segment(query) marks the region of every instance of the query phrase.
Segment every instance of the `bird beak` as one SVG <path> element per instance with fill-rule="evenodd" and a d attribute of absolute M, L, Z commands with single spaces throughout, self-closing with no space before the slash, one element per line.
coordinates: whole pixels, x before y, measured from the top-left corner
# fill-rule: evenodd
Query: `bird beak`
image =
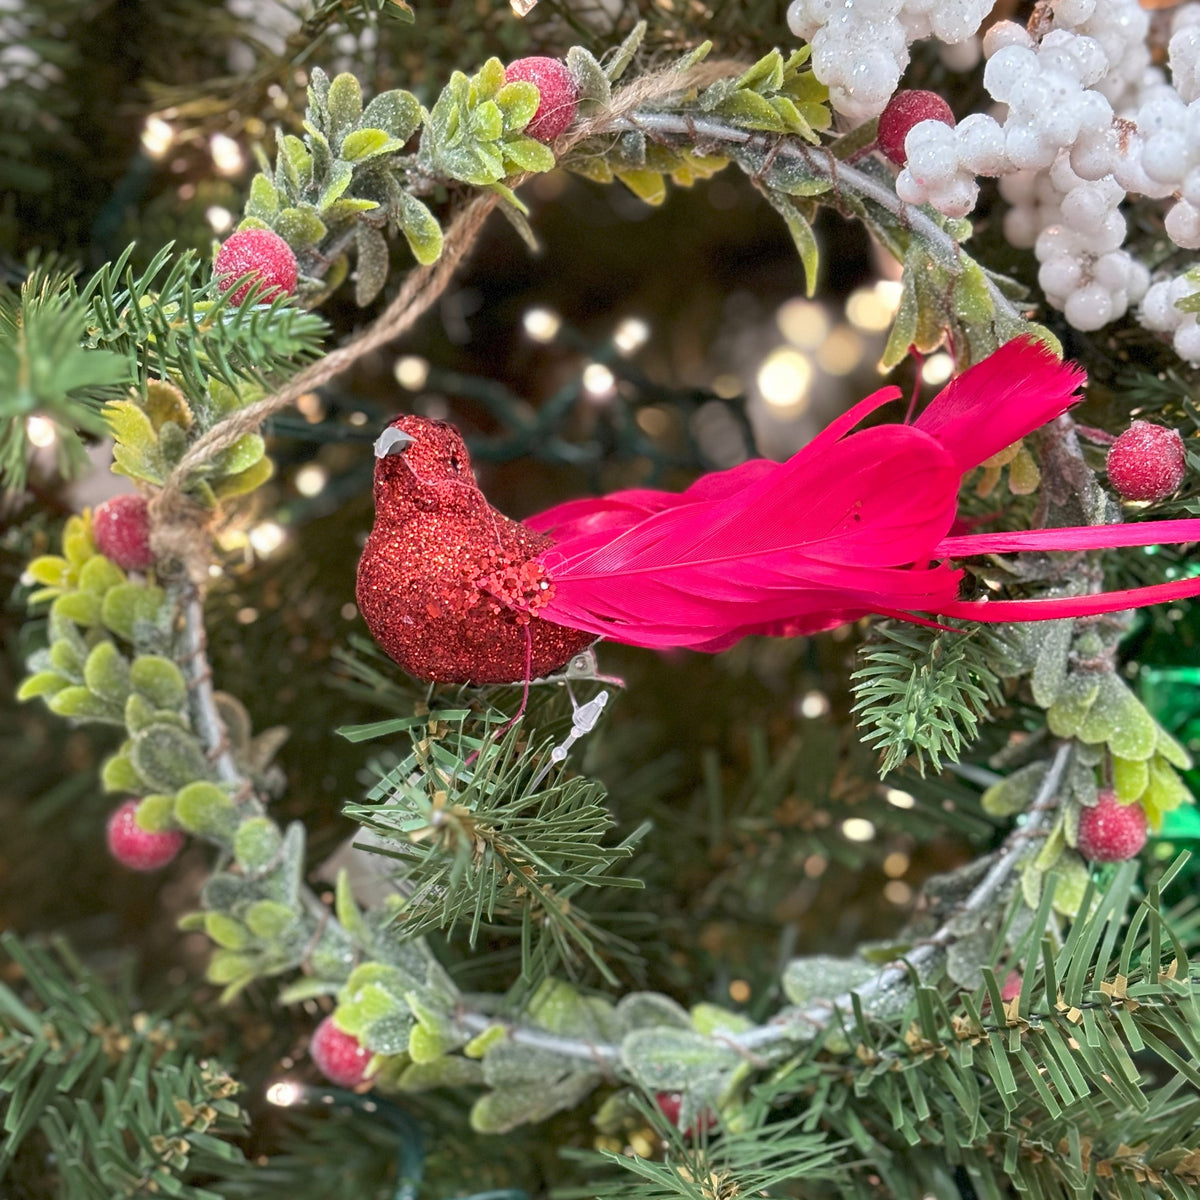
<path fill-rule="evenodd" d="M 404 452 L 415 440 L 414 436 L 396 427 L 389 427 L 378 437 L 374 444 L 375 457 L 379 459 L 394 454 Z"/>

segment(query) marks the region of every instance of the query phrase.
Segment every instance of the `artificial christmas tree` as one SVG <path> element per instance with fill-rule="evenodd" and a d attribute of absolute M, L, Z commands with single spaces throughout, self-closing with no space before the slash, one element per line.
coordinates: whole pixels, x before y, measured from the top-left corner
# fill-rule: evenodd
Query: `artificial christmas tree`
<path fill-rule="evenodd" d="M 1199 940 L 1186 847 L 1195 739 L 1197 440 L 1192 124 L 1199 52 L 1190 5 L 1153 21 L 1130 0 L 998 11 L 979 3 L 774 5 L 364 3 L 289 7 L 281 28 L 255 7 L 113 6 L 96 19 L 32 7 L 10 29 L 41 67 L 5 82 L 14 123 L 0 348 L 12 693 L 4 917 L 16 930 L 0 1000 L 1 1173 L 15 1197 L 464 1196 L 1132 1197 L 1200 1195 L 1200 1014 L 1190 956 Z M 1125 512 L 1103 480 L 1106 450 L 1136 414 L 1182 453 L 1183 471 Z M 97 855 L 111 798 L 121 796 L 119 859 L 194 842 L 157 875 L 136 878 Z M 904 130 L 902 162 L 878 122 L 901 83 L 946 101 Z M 81 215 L 51 152 L 62 142 L 105 198 Z M 885 421 L 874 386 L 877 362 L 901 383 L 908 410 Z M 103 51 L 114 88 L 95 97 L 72 66 Z"/>

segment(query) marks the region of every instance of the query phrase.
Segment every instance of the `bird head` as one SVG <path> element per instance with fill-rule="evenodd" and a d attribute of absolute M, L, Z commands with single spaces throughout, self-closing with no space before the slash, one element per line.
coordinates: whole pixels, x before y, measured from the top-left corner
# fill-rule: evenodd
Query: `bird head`
<path fill-rule="evenodd" d="M 374 442 L 376 504 L 411 502 L 423 508 L 453 504 L 466 493 L 478 494 L 467 450 L 460 434 L 449 423 L 413 415 L 405 415 L 392 422 Z"/>

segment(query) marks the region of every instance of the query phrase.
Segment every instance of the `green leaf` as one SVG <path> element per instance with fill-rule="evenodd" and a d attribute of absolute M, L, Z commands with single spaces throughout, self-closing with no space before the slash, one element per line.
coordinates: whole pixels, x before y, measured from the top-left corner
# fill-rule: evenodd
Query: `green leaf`
<path fill-rule="evenodd" d="M 274 474 L 274 464 L 272 460 L 264 457 L 250 467 L 234 474 L 226 475 L 212 484 L 212 492 L 217 499 L 225 499 L 247 494 L 255 490 L 268 480 Z"/>
<path fill-rule="evenodd" d="M 540 103 L 540 93 L 535 85 L 527 81 L 516 81 L 506 84 L 496 95 L 494 101 L 501 111 L 503 118 L 503 131 L 510 134 L 518 132 L 526 127 L 536 113 Z"/>
<path fill-rule="evenodd" d="M 135 822 L 138 827 L 148 832 L 167 832 L 176 828 L 173 818 L 174 808 L 174 797 L 162 794 L 152 794 L 143 798 L 138 805 L 135 815 Z"/>
<path fill-rule="evenodd" d="M 403 149 L 403 143 L 391 137 L 384 130 L 369 128 L 356 130 L 348 135 L 341 149 L 341 157 L 350 162 L 358 162 L 383 153 L 397 152 Z"/>
<path fill-rule="evenodd" d="M 623 1039 L 621 1047 L 622 1062 L 635 1080 L 649 1091 L 694 1091 L 700 1093 L 711 1093 L 716 1085 L 740 1065 L 741 1058 L 735 1049 L 693 1031 L 669 1029 L 647 1029 L 633 1032 Z"/>
<path fill-rule="evenodd" d="M 232 950 L 243 950 L 252 943 L 249 932 L 242 923 L 224 913 L 216 912 L 205 913 L 204 929 L 206 933 L 212 941 L 222 948 Z"/>
<path fill-rule="evenodd" d="M 233 801 L 224 789 L 215 784 L 202 780 L 198 780 L 181 788 L 175 798 L 175 819 L 182 828 L 196 835 L 225 840 L 232 835 L 236 827 L 236 817 Z"/>
<path fill-rule="evenodd" d="M 253 432 L 242 435 L 233 445 L 212 459 L 209 465 L 212 473 L 224 475 L 235 475 L 245 471 L 257 464 L 265 455 L 265 442 L 261 435 Z"/>
<path fill-rule="evenodd" d="M 123 706 L 130 690 L 130 665 L 111 641 L 105 640 L 98 643 L 90 652 L 84 666 L 85 685 L 97 696 L 115 705 Z"/>
<path fill-rule="evenodd" d="M 157 434 L 149 417 L 133 400 L 110 402 L 103 410 L 103 415 L 117 443 L 114 449 L 114 472 L 153 483 L 162 483 L 165 474 L 158 448 Z"/>
<path fill-rule="evenodd" d="M 1040 706 L 1047 709 L 1055 703 L 1066 680 L 1069 653 L 1074 632 L 1074 621 L 1069 619 L 1044 622 L 1041 639 L 1031 681 L 1034 700 Z"/>
<path fill-rule="evenodd" d="M 1062 854 L 1055 867 L 1057 880 L 1052 902 L 1053 911 L 1072 918 L 1078 914 L 1086 893 L 1090 877 L 1087 867 L 1077 854 Z"/>
<path fill-rule="evenodd" d="M 1129 760 L 1113 755 L 1113 778 L 1114 790 L 1121 803 L 1127 804 L 1137 801 L 1148 788 L 1150 777 L 1150 760 Z"/>
<path fill-rule="evenodd" d="M 576 84 L 580 112 L 585 116 L 605 109 L 611 102 L 612 89 L 610 82 L 598 60 L 584 48 L 574 45 L 567 52 L 566 63 Z"/>
<path fill-rule="evenodd" d="M 493 1091 L 481 1097 L 472 1108 L 470 1118 L 471 1127 L 479 1133 L 498 1134 L 508 1132 L 523 1124 L 540 1122 L 555 1113 L 575 1107 L 598 1085 L 602 1077 L 595 1072 L 576 1072 L 554 1082 L 507 1087 Z"/>
<path fill-rule="evenodd" d="M 177 709 L 182 707 L 186 698 L 186 684 L 181 671 L 174 662 L 162 656 L 146 654 L 135 657 L 130 672 L 130 680 L 133 687 L 147 698 L 157 709 Z"/>
<path fill-rule="evenodd" d="M 102 610 L 102 602 L 98 596 L 90 592 L 71 592 L 58 597 L 52 604 L 51 613 L 60 619 L 64 618 L 84 627 L 89 628 L 99 624 Z"/>
<path fill-rule="evenodd" d="M 650 205 L 657 206 L 665 200 L 667 191 L 664 177 L 656 171 L 632 169 L 615 171 L 616 177 L 639 198 Z"/>
<path fill-rule="evenodd" d="M 403 190 L 396 193 L 398 211 L 397 216 L 403 232 L 416 260 L 423 265 L 428 265 L 440 259 L 443 243 L 442 229 L 431 212 L 422 202 Z"/>
<path fill-rule="evenodd" d="M 267 869 L 274 863 L 282 845 L 282 837 L 277 826 L 267 817 L 253 817 L 239 823 L 234 836 L 233 847 L 235 860 L 246 874 L 255 875 Z"/>
<path fill-rule="evenodd" d="M 878 969 L 870 964 L 858 959 L 827 956 L 822 955 L 795 959 L 790 962 L 785 970 L 782 983 L 785 994 L 793 1005 L 802 1006 L 815 999 L 829 999 L 854 990 L 876 974 Z"/>
<path fill-rule="evenodd" d="M 28 565 L 26 570 L 34 580 L 46 586 L 59 587 L 65 586 L 68 581 L 69 566 L 65 558 L 55 555 L 45 555 L 33 559 Z"/>
<path fill-rule="evenodd" d="M 155 722 L 138 731 L 132 739 L 131 759 L 137 772 L 156 792 L 174 792 L 194 781 L 207 778 L 211 773 L 211 768 L 195 738 L 178 727 L 164 722 Z"/>
<path fill-rule="evenodd" d="M 1156 752 L 1168 762 L 1182 770 L 1190 770 L 1193 765 L 1193 758 L 1184 747 L 1170 734 L 1159 725 L 1156 738 Z"/>
<path fill-rule="evenodd" d="M 280 208 L 279 195 L 275 186 L 267 175 L 258 172 L 252 180 L 245 211 L 247 216 L 269 223 L 276 217 Z"/>
<path fill-rule="evenodd" d="M 1028 764 L 985 790 L 981 798 L 981 806 L 988 815 L 1002 818 L 1015 815 L 1025 810 L 1032 802 L 1044 781 L 1048 768 L 1048 763 L 1042 761 Z"/>
<path fill-rule="evenodd" d="M 494 141 L 500 138 L 504 130 L 504 124 L 501 110 L 495 101 L 487 100 L 477 106 L 471 113 L 469 127 L 471 136 L 484 141 Z"/>
<path fill-rule="evenodd" d="M 377 94 L 367 105 L 362 115 L 360 125 L 362 129 L 382 129 L 402 144 L 407 142 L 421 123 L 421 107 L 415 96 L 406 90 L 394 89 Z"/>
<path fill-rule="evenodd" d="M 380 231 L 368 225 L 360 224 L 356 230 L 356 268 L 355 299 L 358 306 L 366 306 L 379 294 L 387 280 L 389 265 L 388 243 Z"/>
<path fill-rule="evenodd" d="M 740 89 L 752 89 L 760 93 L 777 92 L 784 84 L 784 61 L 779 50 L 775 48 L 749 68 L 737 81 L 736 86 Z"/>
<path fill-rule="evenodd" d="M 97 720 L 107 723 L 120 724 L 119 709 L 109 702 L 93 694 L 88 688 L 79 686 L 67 686 L 48 697 L 47 706 L 58 715 L 79 720 Z"/>
<path fill-rule="evenodd" d="M 101 782 L 106 792 L 116 792 L 137 793 L 142 791 L 145 786 L 127 753 L 119 752 L 106 760 L 101 769 Z"/>
<path fill-rule="evenodd" d="M 301 249 L 318 244 L 326 236 L 327 228 L 315 209 L 308 205 L 301 207 L 291 207 L 283 209 L 275 223 L 275 231 L 294 248 Z"/>
<path fill-rule="evenodd" d="M 473 80 L 479 102 L 485 102 L 493 98 L 506 84 L 506 73 L 504 65 L 498 57 L 491 57 L 485 63 Z"/>
<path fill-rule="evenodd" d="M 1100 691 L 1100 682 L 1096 676 L 1073 675 L 1067 678 L 1057 698 L 1048 711 L 1047 720 L 1051 732 L 1057 737 L 1076 737 Z"/>
<path fill-rule="evenodd" d="M 16 692 L 16 698 L 19 703 L 40 696 L 51 695 L 61 690 L 68 685 L 68 680 L 54 671 L 42 671 L 34 674 L 25 679 Z"/>
<path fill-rule="evenodd" d="M 137 642 L 140 631 L 147 631 L 154 628 L 165 603 L 165 595 L 161 588 L 132 583 L 125 583 L 112 588 L 105 594 L 101 609 L 101 620 L 106 627 L 127 641 Z"/>
<path fill-rule="evenodd" d="M 553 169 L 556 164 L 555 155 L 549 147 L 534 139 L 522 136 L 516 136 L 506 140 L 503 144 L 503 152 L 520 170 L 533 173 L 545 172 Z"/>
<path fill-rule="evenodd" d="M 327 109 L 330 119 L 330 140 L 335 151 L 339 149 L 345 136 L 358 125 L 363 113 L 362 94 L 358 79 L 348 71 L 336 76 L 330 84 L 327 101 Z"/>
<path fill-rule="evenodd" d="M 786 122 L 766 98 L 752 91 L 737 91 L 721 102 L 716 111 L 739 127 L 753 130 L 769 132 L 787 132 Z"/>
<path fill-rule="evenodd" d="M 253 902 L 242 916 L 246 925 L 255 936 L 266 941 L 274 941 L 282 937 L 297 921 L 297 915 L 288 905 L 271 900 L 266 899 Z"/>
<path fill-rule="evenodd" d="M 1164 814 L 1173 811 L 1190 798 L 1187 788 L 1171 766 L 1161 757 L 1155 756 L 1149 764 L 1149 785 L 1140 799 L 1152 829 L 1160 830 Z"/>
<path fill-rule="evenodd" d="M 481 1064 L 455 1055 L 442 1057 L 430 1062 L 415 1062 L 404 1070 L 399 1078 L 398 1085 L 403 1091 L 416 1092 L 445 1087 L 478 1087 L 483 1081 Z"/>
<path fill-rule="evenodd" d="M 605 69 L 605 73 L 610 83 L 618 80 L 627 68 L 640 46 L 647 30 L 647 22 L 643 20 L 637 23 L 629 34 L 613 54 Z"/>

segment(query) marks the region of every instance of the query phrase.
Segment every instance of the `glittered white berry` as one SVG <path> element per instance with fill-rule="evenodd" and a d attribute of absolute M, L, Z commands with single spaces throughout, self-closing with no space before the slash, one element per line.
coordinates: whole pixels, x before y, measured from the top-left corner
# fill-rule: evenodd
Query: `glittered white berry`
<path fill-rule="evenodd" d="M 1076 329 L 1088 332 L 1100 329 L 1113 318 L 1113 302 L 1110 293 L 1100 285 L 1093 283 L 1074 292 L 1068 297 L 1064 306 L 1064 314 L 1068 322 Z"/>

